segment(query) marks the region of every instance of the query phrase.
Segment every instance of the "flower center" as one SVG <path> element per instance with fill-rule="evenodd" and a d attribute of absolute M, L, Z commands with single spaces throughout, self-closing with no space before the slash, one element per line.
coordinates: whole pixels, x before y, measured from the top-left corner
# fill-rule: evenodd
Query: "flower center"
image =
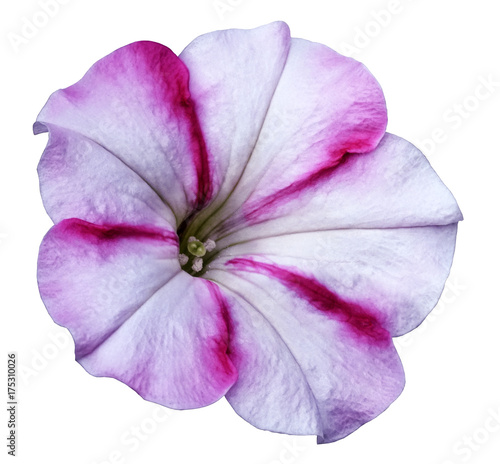
<path fill-rule="evenodd" d="M 188 238 L 187 243 L 179 253 L 179 262 L 183 270 L 194 276 L 200 275 L 202 273 L 204 265 L 203 257 L 215 249 L 216 245 L 214 241 L 209 239 L 204 242 L 192 236 Z"/>

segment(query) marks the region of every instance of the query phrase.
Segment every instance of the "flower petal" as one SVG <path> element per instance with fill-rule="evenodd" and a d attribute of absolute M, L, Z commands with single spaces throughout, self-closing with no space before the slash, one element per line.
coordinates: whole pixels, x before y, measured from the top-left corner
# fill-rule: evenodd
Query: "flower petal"
<path fill-rule="evenodd" d="M 249 30 L 232 29 L 212 32 L 196 38 L 179 56 L 189 69 L 190 75 L 189 87 L 208 149 L 214 159 L 214 182 L 220 186 L 218 197 L 207 211 L 202 212 L 201 220 L 209 215 L 226 200 L 241 175 L 257 141 L 273 95 L 284 68 L 290 45 L 290 35 L 288 26 L 282 22 L 276 22 L 268 25 Z"/>
<path fill-rule="evenodd" d="M 243 241 L 300 232 L 359 228 L 396 228 L 454 224 L 462 219 L 462 214 L 453 196 L 434 171 L 423 154 L 409 142 L 392 134 L 386 134 L 376 149 L 367 154 L 349 156 L 321 182 L 302 190 L 294 199 L 265 210 L 253 224 L 249 224 L 244 212 L 237 213 L 218 231 L 223 237 L 211 234 L 220 249 Z"/>
<path fill-rule="evenodd" d="M 270 215 L 276 208 L 301 196 L 304 192 L 315 188 L 328 178 L 347 152 L 363 153 L 373 150 L 384 135 L 387 122 L 386 106 L 382 90 L 373 76 L 361 63 L 341 55 L 323 45 L 293 38 L 285 67 L 273 96 L 257 142 L 243 174 L 223 209 L 211 219 L 210 224 L 214 227 L 224 219 L 234 215 L 226 222 L 226 230 L 232 223 L 243 217 L 246 223 L 254 223 Z M 241 105 L 240 112 L 246 112 L 247 108 Z"/>
<path fill-rule="evenodd" d="M 123 223 L 134 225 L 148 224 L 159 227 L 168 227 L 176 221 L 170 209 L 152 188 L 135 172 L 99 144 L 71 130 L 47 124 L 50 129 L 49 141 L 38 166 L 41 192 L 45 207 L 54 224 L 64 219 L 75 217 L 98 224 Z"/>
<path fill-rule="evenodd" d="M 54 126 L 60 126 L 80 134 L 100 145 L 132 169 L 160 195 L 180 221 L 194 208 L 199 208 L 209 200 L 212 194 L 208 157 L 199 125 L 190 97 L 188 87 L 189 74 L 185 66 L 168 48 L 154 42 L 136 42 L 117 50 L 94 64 L 79 82 L 52 95 L 38 117 L 34 127 L 35 133 L 45 132 Z M 90 169 L 86 176 L 93 175 Z"/>
<path fill-rule="evenodd" d="M 40 291 L 45 304 L 53 319 L 70 330 L 75 341 L 77 361 L 93 375 L 113 377 L 127 384 L 144 398 L 174 408 L 191 408 L 204 406 L 218 400 L 236 380 L 236 370 L 227 356 L 228 336 L 226 316 L 211 283 L 190 276 L 179 269 L 177 237 L 172 231 L 124 225 L 98 226 L 79 220 L 64 220 L 52 228 L 42 243 L 39 259 L 38 277 Z"/>
<path fill-rule="evenodd" d="M 256 258 L 263 257 L 280 267 L 299 269 L 329 290 L 347 301 L 353 301 L 362 306 L 377 307 L 384 327 L 394 336 L 405 334 L 418 326 L 438 302 L 451 267 L 455 245 L 457 224 L 445 226 L 435 226 L 387 229 L 345 229 L 317 232 L 299 233 L 250 241 L 230 247 L 219 254 L 210 267 L 224 269 L 224 263 L 238 257 L 252 255 Z"/>
<path fill-rule="evenodd" d="M 239 373 L 239 379 L 225 396 L 238 414 L 257 427 L 278 432 L 298 434 L 318 434 L 318 442 L 329 442 L 341 439 L 381 413 L 400 393 L 404 385 L 404 373 L 389 333 L 378 321 L 378 310 L 343 300 L 313 279 L 293 270 L 249 258 L 238 258 L 228 262 L 228 271 L 211 270 L 208 274 L 209 278 L 220 284 L 228 303 L 232 325 L 230 345 L 230 356 Z"/>

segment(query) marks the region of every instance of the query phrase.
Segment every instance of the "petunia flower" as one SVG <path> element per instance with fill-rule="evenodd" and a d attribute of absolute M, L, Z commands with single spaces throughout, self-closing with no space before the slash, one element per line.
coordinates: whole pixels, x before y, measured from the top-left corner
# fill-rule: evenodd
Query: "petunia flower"
<path fill-rule="evenodd" d="M 320 44 L 290 37 L 288 25 L 278 22 L 255 29 L 218 31 L 196 38 L 178 57 L 163 45 L 146 41 L 129 44 L 97 62 L 78 83 L 52 94 L 36 120 L 34 133 L 49 132 L 49 140 L 38 168 L 44 205 L 54 224 L 41 244 L 38 267 L 39 289 L 53 321 L 69 329 L 74 339 L 76 360 L 92 375 L 118 378 L 147 400 L 178 409 L 205 407 L 225 396 L 237 414 L 258 428 L 290 434 L 316 434 L 320 443 L 341 439 L 381 413 L 400 395 L 404 385 L 404 371 L 392 340 L 418 326 L 438 301 L 451 266 L 460 212 L 455 200 L 420 151 L 405 140 L 385 132 L 388 117 L 380 85 L 363 65 Z"/>

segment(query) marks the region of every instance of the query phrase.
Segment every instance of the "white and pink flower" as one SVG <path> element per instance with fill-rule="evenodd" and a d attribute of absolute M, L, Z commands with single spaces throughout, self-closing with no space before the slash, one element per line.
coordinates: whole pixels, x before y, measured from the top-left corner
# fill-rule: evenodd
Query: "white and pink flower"
<path fill-rule="evenodd" d="M 130 386 L 145 399 L 177 409 L 204 407 L 225 396 L 237 413 L 258 428 L 292 434 L 316 434 L 320 443 L 341 439 L 385 410 L 404 389 L 404 372 L 391 338 L 408 332 L 420 324 L 439 299 L 452 262 L 458 221 L 463 218 L 454 198 L 419 151 L 407 141 L 386 132 L 387 114 L 382 90 L 365 66 L 320 44 L 290 37 L 288 25 L 278 22 L 255 29 L 218 31 L 197 38 L 178 56 L 159 43 L 139 42 L 123 47 L 96 63 L 76 85 L 54 92 L 36 120 L 35 133 L 49 132 L 49 141 L 39 165 L 41 192 L 46 209 L 55 224 L 41 243 L 38 277 L 42 299 L 55 322 L 69 329 L 75 341 L 76 360 L 92 375 L 114 377 Z"/>

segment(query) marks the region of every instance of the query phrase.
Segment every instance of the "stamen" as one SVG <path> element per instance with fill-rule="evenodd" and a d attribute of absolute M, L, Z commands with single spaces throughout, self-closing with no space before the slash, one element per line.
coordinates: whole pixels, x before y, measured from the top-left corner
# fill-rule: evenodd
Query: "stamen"
<path fill-rule="evenodd" d="M 186 255 L 182 253 L 178 257 L 180 265 L 183 266 L 187 264 L 189 260 L 189 257 Z"/>
<path fill-rule="evenodd" d="M 203 262 L 202 258 L 198 257 L 194 259 L 192 266 L 192 270 L 196 272 L 200 272 L 202 270 L 203 266 Z"/>
<path fill-rule="evenodd" d="M 210 252 L 216 248 L 216 244 L 213 240 L 209 239 L 204 243 L 205 249 L 206 247 L 207 252 Z"/>

